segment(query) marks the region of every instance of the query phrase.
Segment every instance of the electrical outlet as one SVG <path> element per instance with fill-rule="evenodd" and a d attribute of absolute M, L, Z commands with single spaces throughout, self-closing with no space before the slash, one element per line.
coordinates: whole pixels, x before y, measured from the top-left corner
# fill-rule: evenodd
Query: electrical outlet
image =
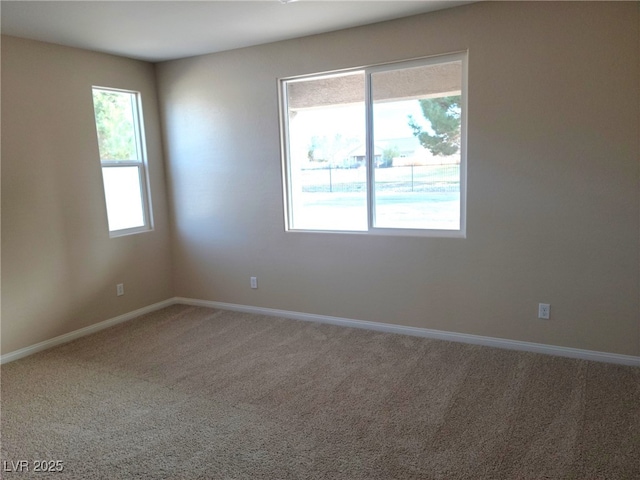
<path fill-rule="evenodd" d="M 257 277 L 250 277 L 250 285 L 252 289 L 257 289 L 258 287 L 257 281 Z"/>
<path fill-rule="evenodd" d="M 541 303 L 539 304 L 538 313 L 538 318 L 541 319 L 549 319 L 550 317 L 550 304 L 545 304 Z"/>
<path fill-rule="evenodd" d="M 117 296 L 121 296 L 124 295 L 124 284 L 120 283 L 121 284 L 117 284 L 116 288 L 116 292 Z"/>

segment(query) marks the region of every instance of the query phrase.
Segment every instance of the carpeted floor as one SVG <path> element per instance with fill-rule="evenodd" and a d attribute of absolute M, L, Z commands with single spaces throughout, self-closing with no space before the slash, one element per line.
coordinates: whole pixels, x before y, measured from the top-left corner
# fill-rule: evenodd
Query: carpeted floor
<path fill-rule="evenodd" d="M 176 305 L 47 351 L 2 366 L 2 454 L 4 478 L 153 479 L 559 479 L 640 479 L 640 369 L 275 318 L 226 311 Z M 35 460 L 63 461 L 63 473 L 33 473 Z M 9 473 L 18 460 L 27 460 L 30 472 Z"/>

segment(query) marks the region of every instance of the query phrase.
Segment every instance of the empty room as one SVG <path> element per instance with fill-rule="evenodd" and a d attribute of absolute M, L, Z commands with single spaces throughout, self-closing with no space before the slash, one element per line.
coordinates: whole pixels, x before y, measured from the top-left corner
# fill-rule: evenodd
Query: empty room
<path fill-rule="evenodd" d="M 78 2 L 1 1 L 1 478 L 148 479 L 640 479 L 640 3 L 633 1 L 582 2 L 440 1 L 210 1 Z"/>

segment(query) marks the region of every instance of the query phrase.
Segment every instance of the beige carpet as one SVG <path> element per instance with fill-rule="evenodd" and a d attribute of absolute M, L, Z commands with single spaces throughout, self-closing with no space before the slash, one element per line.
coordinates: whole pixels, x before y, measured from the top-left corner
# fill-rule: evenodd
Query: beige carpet
<path fill-rule="evenodd" d="M 5 478 L 154 479 L 602 479 L 640 479 L 640 369 L 268 317 L 186 306 L 173 306 L 65 345 L 2 366 L 2 461 L 62 460 L 64 472 L 51 475 L 3 472 Z"/>

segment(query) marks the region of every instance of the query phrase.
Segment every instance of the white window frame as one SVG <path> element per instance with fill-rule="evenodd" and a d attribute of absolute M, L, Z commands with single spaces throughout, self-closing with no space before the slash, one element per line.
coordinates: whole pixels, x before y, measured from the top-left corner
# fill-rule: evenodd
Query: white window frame
<path fill-rule="evenodd" d="M 467 128 L 468 106 L 468 51 L 462 51 L 453 53 L 362 67 L 351 68 L 342 70 L 282 78 L 278 80 L 279 107 L 281 138 L 281 156 L 282 166 L 285 226 L 286 232 L 303 232 L 378 235 L 466 238 L 467 210 Z M 376 73 L 415 67 L 441 64 L 453 62 L 461 62 L 461 100 L 460 175 L 460 228 L 455 230 L 390 228 L 374 227 L 375 199 L 373 156 L 374 149 L 373 122 L 373 97 L 371 75 Z M 290 163 L 287 84 L 296 81 L 318 79 L 363 71 L 365 75 L 366 149 L 368 230 L 360 230 L 294 229 L 292 225 L 293 200 L 291 178 L 292 174 Z"/>
<path fill-rule="evenodd" d="M 146 232 L 153 230 L 153 220 L 149 185 L 148 166 L 146 144 L 144 132 L 144 124 L 141 99 L 141 95 L 139 91 L 97 86 L 92 86 L 92 99 L 94 91 L 100 91 L 122 93 L 133 95 L 132 110 L 134 131 L 136 146 L 137 158 L 130 160 L 104 160 L 100 155 L 101 173 L 103 168 L 113 168 L 134 167 L 138 167 L 138 174 L 143 216 L 143 225 L 137 227 L 113 230 L 109 229 L 109 236 L 112 238 Z M 105 203 L 107 200 L 103 184 L 103 189 L 105 196 Z"/>

